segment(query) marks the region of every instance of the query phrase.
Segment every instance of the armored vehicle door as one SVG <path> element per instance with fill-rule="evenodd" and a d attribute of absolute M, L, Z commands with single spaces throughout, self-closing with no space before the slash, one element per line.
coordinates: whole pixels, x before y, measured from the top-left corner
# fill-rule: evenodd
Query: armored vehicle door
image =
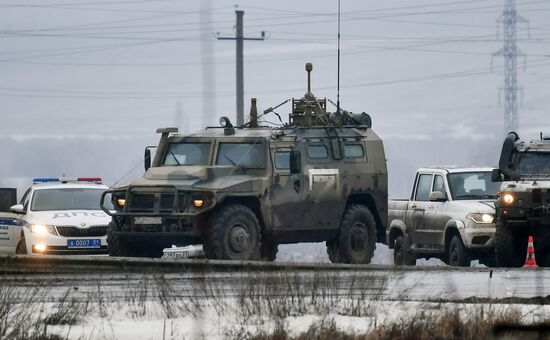
<path fill-rule="evenodd" d="M 306 144 L 306 154 L 308 166 L 306 174 L 308 179 L 306 193 L 304 198 L 307 205 L 306 220 L 307 224 L 307 228 L 317 229 L 334 230 L 339 228 L 340 221 L 345 203 L 341 197 L 340 184 L 340 175 L 341 151 L 335 152 L 331 152 L 335 147 L 329 144 L 329 140 L 324 139 L 312 140 Z"/>
<path fill-rule="evenodd" d="M 270 192 L 272 222 L 274 229 L 289 229 L 300 228 L 305 224 L 304 205 L 302 202 L 303 191 L 308 189 L 306 187 L 305 179 L 302 173 L 292 174 L 290 170 L 290 154 L 292 149 L 289 145 L 288 147 L 280 147 L 272 148 L 273 168 L 273 183 Z"/>

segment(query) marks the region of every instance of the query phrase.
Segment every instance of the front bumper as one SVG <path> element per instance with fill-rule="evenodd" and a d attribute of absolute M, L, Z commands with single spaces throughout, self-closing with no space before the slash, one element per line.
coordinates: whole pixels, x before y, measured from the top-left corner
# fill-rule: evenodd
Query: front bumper
<path fill-rule="evenodd" d="M 484 224 L 476 223 L 470 220 L 466 220 L 468 221 L 463 221 L 463 228 L 459 228 L 464 245 L 468 248 L 475 249 L 481 249 L 492 248 L 495 236 L 496 229 L 496 225 L 494 223 L 488 224 Z"/>
<path fill-rule="evenodd" d="M 74 237 L 67 237 L 50 234 L 36 234 L 32 233 L 27 229 L 25 232 L 25 238 L 27 253 L 33 255 L 93 255 L 108 254 L 108 249 L 106 236 Z M 89 240 L 94 239 L 100 240 L 100 246 L 92 248 L 76 247 L 68 247 L 68 240 Z M 37 245 L 43 245 L 46 249 L 37 249 Z"/>

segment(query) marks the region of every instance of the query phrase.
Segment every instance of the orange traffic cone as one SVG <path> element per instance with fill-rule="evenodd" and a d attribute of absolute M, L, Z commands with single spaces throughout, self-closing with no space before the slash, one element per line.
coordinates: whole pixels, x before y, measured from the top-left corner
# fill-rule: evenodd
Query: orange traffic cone
<path fill-rule="evenodd" d="M 532 236 L 529 236 L 528 241 L 527 253 L 526 260 L 524 267 L 525 268 L 536 268 L 538 267 L 536 263 L 535 255 L 534 251 L 533 238 Z"/>

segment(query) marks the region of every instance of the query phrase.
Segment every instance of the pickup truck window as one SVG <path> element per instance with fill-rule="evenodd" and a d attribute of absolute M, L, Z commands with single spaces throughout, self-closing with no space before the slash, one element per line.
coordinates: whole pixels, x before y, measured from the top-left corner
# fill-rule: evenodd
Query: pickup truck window
<path fill-rule="evenodd" d="M 433 175 L 431 174 L 421 174 L 419 177 L 417 189 L 415 199 L 415 201 L 429 201 L 429 195 L 431 190 L 430 190 L 432 186 L 432 181 Z"/>
<path fill-rule="evenodd" d="M 454 200 L 468 200 L 491 199 L 496 198 L 497 193 L 500 188 L 500 183 L 491 181 L 491 172 L 466 172 L 464 173 L 452 173 L 447 175 L 451 193 Z"/>
<path fill-rule="evenodd" d="M 443 177 L 439 175 L 435 175 L 432 192 L 433 191 L 435 192 L 437 191 L 445 193 L 445 189 L 444 184 Z"/>

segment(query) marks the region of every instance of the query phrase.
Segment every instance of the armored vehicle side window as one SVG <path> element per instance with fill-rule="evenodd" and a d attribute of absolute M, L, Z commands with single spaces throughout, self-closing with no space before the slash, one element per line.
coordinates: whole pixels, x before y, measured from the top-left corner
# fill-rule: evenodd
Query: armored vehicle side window
<path fill-rule="evenodd" d="M 346 144 L 344 147 L 344 153 L 345 157 L 350 158 L 360 158 L 364 157 L 364 149 L 362 145 L 360 144 Z"/>
<path fill-rule="evenodd" d="M 437 192 L 437 191 L 445 193 L 445 191 L 443 177 L 439 175 L 435 175 L 432 191 Z"/>
<path fill-rule="evenodd" d="M 274 157 L 275 167 L 278 169 L 290 169 L 290 151 L 276 151 Z"/>
<path fill-rule="evenodd" d="M 321 159 L 328 158 L 328 150 L 326 146 L 324 145 L 309 145 L 307 149 L 308 157 L 312 159 Z"/>
<path fill-rule="evenodd" d="M 220 143 L 216 160 L 216 165 L 227 165 L 240 166 L 250 168 L 265 168 L 265 147 L 263 144 L 255 143 Z"/>
<path fill-rule="evenodd" d="M 419 177 L 416 195 L 415 200 L 418 201 L 429 201 L 429 196 L 432 183 L 432 181 L 433 175 L 429 174 L 421 174 Z"/>
<path fill-rule="evenodd" d="M 172 143 L 168 145 L 163 164 L 165 166 L 184 166 L 205 165 L 209 165 L 210 143 Z"/>

